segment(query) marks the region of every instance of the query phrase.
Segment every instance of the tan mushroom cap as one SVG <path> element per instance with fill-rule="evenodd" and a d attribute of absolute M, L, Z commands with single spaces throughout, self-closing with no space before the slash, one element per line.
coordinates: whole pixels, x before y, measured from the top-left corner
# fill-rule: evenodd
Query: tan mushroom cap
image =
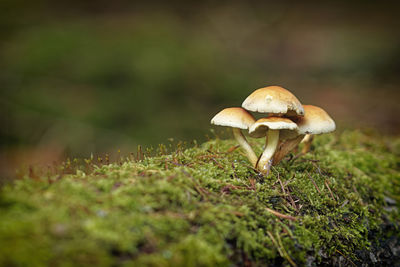
<path fill-rule="evenodd" d="M 268 129 L 277 130 L 289 131 L 293 131 L 297 130 L 297 124 L 292 121 L 289 119 L 281 117 L 269 117 L 267 118 L 262 118 L 258 120 L 250 127 L 249 132 L 250 136 L 257 138 L 258 138 L 262 137 L 266 135 Z"/>
<path fill-rule="evenodd" d="M 233 107 L 231 108 L 226 108 L 221 111 L 212 118 L 211 123 L 211 124 L 236 128 L 243 129 L 249 129 L 250 126 L 254 124 L 255 120 L 255 119 L 251 113 L 240 107 Z"/>
<path fill-rule="evenodd" d="M 297 123 L 298 127 L 298 134 L 319 134 L 328 133 L 334 131 L 336 128 L 335 122 L 333 120 L 322 108 L 316 106 L 310 105 L 303 105 L 305 112 L 305 116 L 298 119 Z"/>
<path fill-rule="evenodd" d="M 283 114 L 289 116 L 304 116 L 304 110 L 300 102 L 291 92 L 286 89 L 279 86 L 270 86 L 262 88 L 256 90 L 246 98 L 242 104 L 242 107 L 248 110 L 255 112 L 266 113 Z"/>

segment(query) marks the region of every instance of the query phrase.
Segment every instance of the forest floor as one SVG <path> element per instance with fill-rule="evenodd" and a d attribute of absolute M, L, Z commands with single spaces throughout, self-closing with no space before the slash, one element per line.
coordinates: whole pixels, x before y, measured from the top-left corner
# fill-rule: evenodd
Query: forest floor
<path fill-rule="evenodd" d="M 0 196 L 0 266 L 115 265 L 156 266 L 311 266 L 328 264 L 337 266 L 376 265 L 394 266 L 400 262 L 400 169 L 400 138 L 383 137 L 375 133 L 356 131 L 346 131 L 340 134 L 320 136 L 314 140 L 312 151 L 305 155 L 291 154 L 275 167 L 268 177 L 264 177 L 251 167 L 235 141 L 216 138 L 200 145 L 189 146 L 180 143 L 173 147 L 160 146 L 151 156 L 139 150 L 137 154 L 110 162 L 107 157 L 95 157 L 83 160 L 68 160 L 62 164 L 41 169 L 33 167 L 24 176 L 2 186 Z M 251 144 L 261 153 L 262 140 L 250 139 Z"/>

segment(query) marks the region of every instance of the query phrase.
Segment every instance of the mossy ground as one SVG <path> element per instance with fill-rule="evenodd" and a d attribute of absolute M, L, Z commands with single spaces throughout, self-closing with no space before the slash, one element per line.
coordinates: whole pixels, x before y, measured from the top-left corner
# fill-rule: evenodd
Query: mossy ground
<path fill-rule="evenodd" d="M 214 139 L 187 149 L 178 148 L 168 154 L 162 146 L 157 156 L 126 159 L 107 164 L 96 159 L 88 160 L 81 166 L 74 167 L 68 162 L 43 175 L 35 174 L 33 170 L 23 178 L 2 187 L 0 199 L 0 266 L 44 266 L 110 265 L 161 266 L 296 265 L 333 263 L 339 257 L 347 266 L 364 262 L 357 252 L 366 251 L 371 244 L 392 236 L 398 236 L 400 192 L 400 139 L 382 137 L 357 131 L 351 131 L 340 134 L 320 136 L 315 139 L 312 153 L 298 157 L 289 156 L 274 168 L 269 178 L 263 177 L 253 170 L 233 140 Z M 284 219 L 269 212 L 266 207 L 290 217 Z M 253 145 L 262 146 L 262 140 L 251 140 Z M 383 232 L 382 225 L 389 225 Z"/>

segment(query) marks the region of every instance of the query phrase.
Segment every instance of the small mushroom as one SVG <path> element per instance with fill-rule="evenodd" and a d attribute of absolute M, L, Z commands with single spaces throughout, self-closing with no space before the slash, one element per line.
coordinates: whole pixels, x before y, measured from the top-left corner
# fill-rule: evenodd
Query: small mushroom
<path fill-rule="evenodd" d="M 303 105 L 305 113 L 305 116 L 297 119 L 296 122 L 298 127 L 297 132 L 297 136 L 287 139 L 281 146 L 279 151 L 275 154 L 274 159 L 274 163 L 278 163 L 282 158 L 294 148 L 304 139 L 307 137 L 306 142 L 309 142 L 309 146 L 311 145 L 311 141 L 308 136 L 327 133 L 334 131 L 336 128 L 335 122 L 333 120 L 322 108 L 316 106 L 310 105 Z"/>
<path fill-rule="evenodd" d="M 306 113 L 304 117 L 299 118 L 297 122 L 298 128 L 298 133 L 301 134 L 315 134 L 313 135 L 328 133 L 334 131 L 336 128 L 335 122 L 333 120 L 326 111 L 319 107 L 312 105 L 303 105 L 304 109 Z"/>
<path fill-rule="evenodd" d="M 262 118 L 258 120 L 250 127 L 249 132 L 250 136 L 257 137 L 264 135 L 266 135 L 266 143 L 265 148 L 257 163 L 256 167 L 259 171 L 268 175 L 270 168 L 273 163 L 273 157 L 277 148 L 279 140 L 280 133 L 285 135 L 287 131 L 293 131 L 297 130 L 297 126 L 294 122 L 287 118 L 279 117 L 269 117 L 267 118 Z"/>
<path fill-rule="evenodd" d="M 235 138 L 241 147 L 245 152 L 247 157 L 253 166 L 255 166 L 258 158 L 251 147 L 248 143 L 245 137 L 241 131 L 241 129 L 247 130 L 250 126 L 254 124 L 255 119 L 249 112 L 244 109 L 240 107 L 233 107 L 224 109 L 214 116 L 211 121 L 211 124 L 232 127 L 233 134 Z"/>
<path fill-rule="evenodd" d="M 268 115 L 279 116 L 285 116 L 289 117 L 298 116 L 304 116 L 304 110 L 300 102 L 291 92 L 286 89 L 279 86 L 269 86 L 262 88 L 256 90 L 246 98 L 242 104 L 242 107 L 250 111 L 264 113 L 271 113 Z"/>
<path fill-rule="evenodd" d="M 309 152 L 311 148 L 311 144 L 314 138 L 314 135 L 310 134 L 306 134 L 302 140 L 301 139 L 301 143 L 305 143 L 304 144 L 303 148 L 301 152 L 303 153 L 301 154 L 305 154 Z"/>

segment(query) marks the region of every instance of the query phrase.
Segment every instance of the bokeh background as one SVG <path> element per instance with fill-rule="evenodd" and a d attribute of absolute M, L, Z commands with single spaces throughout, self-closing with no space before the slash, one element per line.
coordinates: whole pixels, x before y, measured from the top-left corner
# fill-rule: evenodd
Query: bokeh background
<path fill-rule="evenodd" d="M 255 89 L 268 85 L 281 85 L 292 91 L 304 103 L 312 103 L 325 108 L 338 123 L 340 129 L 351 128 L 370 128 L 382 133 L 397 135 L 400 131 L 400 33 L 399 7 L 396 2 L 380 1 L 295 1 L 291 2 L 271 1 L 104 1 L 1 0 L 0 5 L 0 104 L 1 176 L 10 176 L 18 166 L 59 161 L 66 157 L 87 157 L 91 154 L 112 153 L 120 149 L 124 154 L 136 151 L 137 145 L 152 146 L 173 140 L 204 141 L 210 133 L 210 118 L 222 108 L 241 105 L 245 97 Z"/>

